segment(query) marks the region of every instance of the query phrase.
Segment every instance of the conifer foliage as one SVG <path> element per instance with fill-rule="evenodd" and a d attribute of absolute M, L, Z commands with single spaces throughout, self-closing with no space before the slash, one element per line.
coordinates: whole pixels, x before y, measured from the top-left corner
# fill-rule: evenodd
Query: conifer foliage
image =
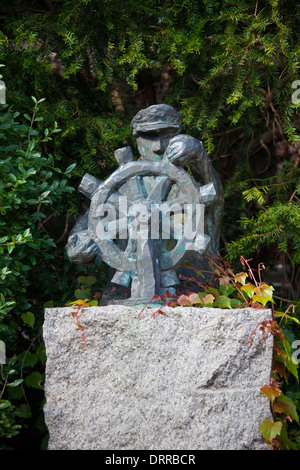
<path fill-rule="evenodd" d="M 253 254 L 259 246 L 274 242 L 282 252 L 292 251 L 293 261 L 299 261 L 295 252 L 298 248 L 297 226 L 299 222 L 298 203 L 299 188 L 298 157 L 299 103 L 298 92 L 299 42 L 298 38 L 299 10 L 296 3 L 283 0 L 257 0 L 236 2 L 232 0 L 180 1 L 128 0 L 20 1 L 8 2 L 4 0 L 0 48 L 10 104 L 25 110 L 30 106 L 30 96 L 46 97 L 45 118 L 48 127 L 56 120 L 64 129 L 55 142 L 57 157 L 77 162 L 77 177 L 87 170 L 103 179 L 114 168 L 113 149 L 126 144 L 134 145 L 128 124 L 137 108 L 163 101 L 176 106 L 185 116 L 185 130 L 203 141 L 223 179 L 228 198 L 238 195 L 240 203 L 236 205 L 235 221 L 243 216 L 242 245 L 233 245 L 230 253 L 235 255 L 241 246 Z M 292 215 L 294 221 L 284 242 L 277 231 L 278 213 L 288 218 Z M 268 221 L 260 219 L 260 232 L 252 234 L 253 220 L 257 221 L 256 209 L 277 204 L 269 213 Z M 224 220 L 224 237 L 227 243 L 232 241 L 232 226 Z M 249 223 L 245 234 L 245 216 Z M 266 236 L 272 232 L 274 237 Z"/>
<path fill-rule="evenodd" d="M 273 271 L 281 265 L 280 280 L 275 293 L 287 305 L 298 302 L 300 279 L 300 205 L 299 162 L 300 158 L 299 129 L 300 81 L 298 76 L 300 51 L 299 32 L 300 11 L 297 2 L 284 0 L 104 0 L 2 0 L 0 20 L 0 63 L 4 65 L 1 71 L 7 90 L 8 107 L 1 111 L 4 120 L 1 132 L 7 135 L 7 124 L 11 121 L 10 145 L 27 145 L 26 136 L 16 137 L 16 131 L 29 124 L 26 116 L 32 116 L 32 95 L 41 104 L 33 129 L 40 137 L 38 145 L 47 165 L 64 174 L 68 167 L 68 187 L 77 187 L 84 173 L 89 172 L 103 181 L 117 166 L 112 153 L 117 148 L 130 144 L 136 150 L 129 123 L 139 108 L 162 102 L 172 105 L 185 116 L 183 131 L 203 141 L 216 169 L 220 173 L 225 191 L 225 211 L 222 229 L 221 254 L 235 263 L 243 255 L 264 263 Z M 27 295 L 36 300 L 34 315 L 36 328 L 41 323 L 43 306 L 46 301 L 60 302 L 70 300 L 70 289 L 81 286 L 75 281 L 79 271 L 71 271 L 63 251 L 66 237 L 77 216 L 87 208 L 87 202 L 75 191 L 66 191 L 52 174 L 44 182 L 42 173 L 38 184 L 59 187 L 63 200 L 51 192 L 52 203 L 43 210 L 43 219 L 35 222 L 54 243 L 52 265 L 45 266 L 43 285 L 37 287 L 38 272 L 34 265 L 28 274 L 22 270 L 22 288 L 31 291 Z M 35 346 L 27 342 L 14 312 L 18 292 L 11 289 L 0 297 L 8 321 L 4 330 L 17 332 L 22 341 L 11 354 L 19 355 L 19 366 L 13 365 L 17 371 L 28 362 Z M 8 225 L 0 235 L 3 244 L 14 242 L 18 248 L 29 241 L 25 226 L 19 238 L 16 229 L 17 220 L 10 234 Z M 60 129 L 52 139 L 45 139 L 45 129 Z M 35 213 L 28 202 L 23 217 L 32 219 Z M 17 149 L 11 148 L 1 155 L 2 161 L 12 154 Z M 11 396 L 21 400 L 18 383 Z M 83 274 L 92 275 L 95 266 L 84 268 Z M 20 414 L 31 416 L 29 408 L 22 407 Z M 25 310 L 19 314 L 27 319 L 29 328 L 31 321 Z M 7 427 L 13 429 L 13 409 Z M 18 113 L 18 123 L 12 122 L 14 113 Z M 21 178 L 33 181 L 33 176 L 27 174 Z M 34 165 L 25 171 L 36 171 Z M 8 276 L 8 265 L 3 275 Z"/>

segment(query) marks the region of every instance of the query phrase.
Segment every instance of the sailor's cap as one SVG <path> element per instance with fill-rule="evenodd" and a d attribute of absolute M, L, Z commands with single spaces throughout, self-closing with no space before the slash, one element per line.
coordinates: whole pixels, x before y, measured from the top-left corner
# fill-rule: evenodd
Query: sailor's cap
<path fill-rule="evenodd" d="M 160 104 L 156 105 L 153 105 L 141 110 L 135 115 L 130 124 L 133 131 L 134 137 L 140 133 L 169 128 L 172 129 L 179 130 L 181 127 L 183 115 L 178 112 L 171 106 L 164 104 Z"/>

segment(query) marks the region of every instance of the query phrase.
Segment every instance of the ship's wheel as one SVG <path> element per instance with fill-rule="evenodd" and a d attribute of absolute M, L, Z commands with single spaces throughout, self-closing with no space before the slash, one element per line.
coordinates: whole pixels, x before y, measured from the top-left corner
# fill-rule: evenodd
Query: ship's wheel
<path fill-rule="evenodd" d="M 100 251 L 99 255 L 103 261 L 116 270 L 111 282 L 131 288 L 131 296 L 127 303 L 149 302 L 153 297 L 165 294 L 166 290 L 171 290 L 179 283 L 175 270 L 189 252 L 196 251 L 201 254 L 206 252 L 211 238 L 203 233 L 203 219 L 204 201 L 199 186 L 185 170 L 172 164 L 166 157 L 159 162 L 147 161 L 134 161 L 129 146 L 114 152 L 120 166 L 104 183 L 97 182 L 87 174 L 80 185 L 85 188 L 85 194 L 91 197 L 90 209 L 88 219 L 88 229 Z M 213 187 L 208 189 L 208 193 L 214 191 Z"/>

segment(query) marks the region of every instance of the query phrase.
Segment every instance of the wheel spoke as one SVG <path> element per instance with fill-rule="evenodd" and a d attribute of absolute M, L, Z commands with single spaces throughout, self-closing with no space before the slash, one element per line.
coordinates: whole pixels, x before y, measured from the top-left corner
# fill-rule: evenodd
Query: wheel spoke
<path fill-rule="evenodd" d="M 128 235 L 128 226 L 127 217 L 124 217 L 119 219 L 104 223 L 103 226 L 105 234 L 107 237 L 113 240 L 117 238 L 123 239 L 127 239 Z"/>
<path fill-rule="evenodd" d="M 183 230 L 184 226 L 181 223 L 174 220 L 170 219 L 168 224 L 162 224 L 161 235 L 163 240 L 168 240 L 172 239 L 177 240 L 181 240 L 183 237 Z"/>
<path fill-rule="evenodd" d="M 147 199 L 152 202 L 155 203 L 159 203 L 164 201 L 167 197 L 170 191 L 173 184 L 173 182 L 167 177 L 163 176 L 161 177 L 156 177 L 155 185 L 154 186 L 149 193 Z"/>
<path fill-rule="evenodd" d="M 145 188 L 144 183 L 141 176 L 134 176 L 129 179 L 127 183 L 129 188 L 130 196 L 131 194 L 131 199 L 134 201 L 147 198 L 147 194 Z"/>
<path fill-rule="evenodd" d="M 120 218 L 122 216 L 125 218 L 128 212 L 128 206 L 132 206 L 132 203 L 127 197 L 125 194 L 122 194 L 118 191 L 114 191 L 109 197 L 107 201 L 107 204 L 112 204 L 116 210 Z M 121 202 L 123 199 L 126 203 L 125 205 Z"/>
<path fill-rule="evenodd" d="M 174 209 L 177 206 L 181 206 L 182 209 L 185 203 L 186 205 L 187 203 L 187 199 L 184 195 L 180 195 L 180 196 L 173 199 L 169 199 L 165 201 L 164 200 L 164 204 L 168 204 L 171 210 L 173 205 Z"/>

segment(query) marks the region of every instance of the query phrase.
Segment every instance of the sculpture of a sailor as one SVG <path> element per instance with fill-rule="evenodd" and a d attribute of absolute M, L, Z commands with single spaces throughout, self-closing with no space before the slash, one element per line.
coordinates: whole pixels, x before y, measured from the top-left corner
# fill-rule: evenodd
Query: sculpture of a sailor
<path fill-rule="evenodd" d="M 134 303 L 148 302 L 154 297 L 175 294 L 182 284 L 180 274 L 188 275 L 183 263 L 188 259 L 195 270 L 203 270 L 204 280 L 208 271 L 207 254 L 215 258 L 218 253 L 223 204 L 223 192 L 220 178 L 204 148 L 202 142 L 193 137 L 180 133 L 182 124 L 183 116 L 172 107 L 165 104 L 158 104 L 139 111 L 131 122 L 132 131 L 137 140 L 139 159 L 135 161 L 130 147 L 121 148 L 115 151 L 115 156 L 120 166 L 104 183 L 87 173 L 82 180 L 79 190 L 91 200 L 90 207 L 71 230 L 66 248 L 70 260 L 77 263 L 87 263 L 95 259 L 102 260 L 110 266 L 112 272 L 108 285 L 117 286 L 115 296 L 118 300 L 123 299 L 125 303 Z M 110 303 L 109 294 L 105 300 Z"/>

